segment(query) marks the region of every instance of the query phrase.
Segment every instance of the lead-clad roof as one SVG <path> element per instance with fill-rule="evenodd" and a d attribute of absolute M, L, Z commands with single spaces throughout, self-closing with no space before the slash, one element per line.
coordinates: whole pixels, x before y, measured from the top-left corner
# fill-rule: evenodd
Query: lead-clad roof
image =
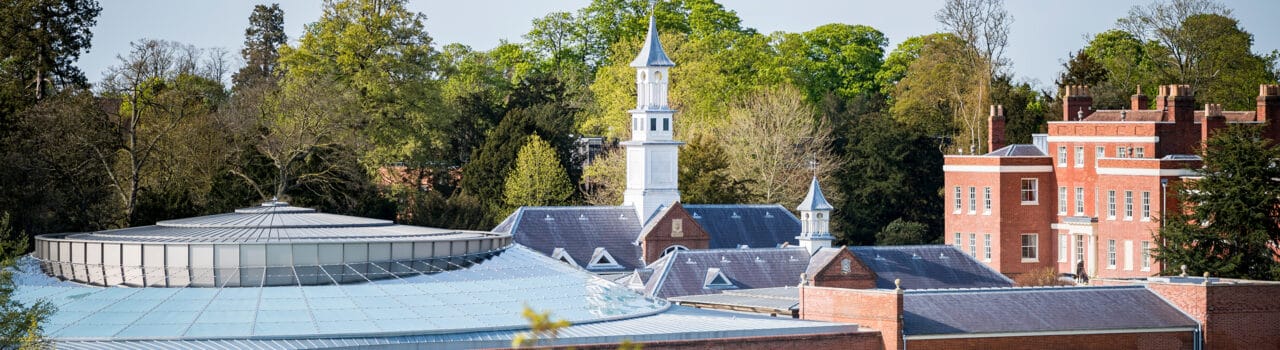
<path fill-rule="evenodd" d="M 1141 285 L 1118 287 L 1059 287 L 908 291 L 904 294 L 903 315 L 903 331 L 907 336 L 926 335 L 1082 331 L 1131 330 L 1144 329 L 1195 328 L 1196 322 Z"/>

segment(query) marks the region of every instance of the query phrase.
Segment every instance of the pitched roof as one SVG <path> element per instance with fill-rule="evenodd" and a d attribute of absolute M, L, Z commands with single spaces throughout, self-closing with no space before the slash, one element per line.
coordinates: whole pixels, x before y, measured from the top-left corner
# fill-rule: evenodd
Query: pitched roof
<path fill-rule="evenodd" d="M 647 34 L 642 48 L 635 59 L 630 64 L 631 67 L 658 67 L 662 66 L 669 67 L 675 66 L 675 64 L 666 54 L 660 42 L 656 26 L 656 19 L 652 12 L 649 17 L 649 25 Z"/>
<path fill-rule="evenodd" d="M 511 233 L 517 243 L 527 246 L 549 256 L 558 248 L 562 248 L 581 267 L 588 268 L 597 248 L 604 248 L 616 261 L 622 267 L 614 270 L 628 270 L 641 267 L 640 248 L 633 243 L 641 229 L 634 208 L 624 206 L 610 207 L 588 206 L 578 207 L 521 207 L 502 222 L 494 231 Z"/>
<path fill-rule="evenodd" d="M 906 336 L 925 335 L 1042 332 L 1049 331 L 1091 331 L 1172 328 L 1195 328 L 1196 322 L 1158 296 L 1141 286 L 1115 287 L 1059 287 L 908 291 L 904 293 L 903 331 Z"/>
<path fill-rule="evenodd" d="M 799 244 L 795 237 L 799 235 L 801 228 L 800 221 L 789 211 L 777 204 L 765 205 L 730 204 L 683 204 L 684 209 L 691 213 L 692 218 L 710 235 L 709 247 L 713 249 L 724 248 L 738 248 L 743 245 L 753 248 L 777 247 L 784 243 Z"/>
<path fill-rule="evenodd" d="M 1012 144 L 1014 145 L 1009 145 L 985 154 L 985 156 L 1009 157 L 1022 156 L 1046 156 L 1039 148 L 1034 145 L 1028 144 Z"/>
<path fill-rule="evenodd" d="M 717 305 L 740 308 L 783 310 L 792 310 L 798 308 L 798 301 L 799 289 L 795 286 L 785 286 L 781 287 L 736 290 L 726 290 L 718 294 L 694 295 L 668 298 L 668 300 L 685 305 L 692 304 Z"/>
<path fill-rule="evenodd" d="M 826 210 L 832 210 L 833 208 L 828 202 L 823 194 L 816 177 L 813 177 L 807 194 L 797 208 L 797 210 L 803 211 Z"/>
<path fill-rule="evenodd" d="M 950 245 L 918 245 L 916 246 L 860 246 L 847 248 L 860 260 L 876 273 L 876 288 L 885 289 L 895 289 L 895 279 L 901 279 L 903 289 L 975 288 L 998 287 L 1012 287 L 1013 281 Z"/>
<path fill-rule="evenodd" d="M 797 247 L 782 248 L 736 249 L 723 249 L 680 251 L 670 254 L 649 266 L 654 272 L 646 284 L 646 296 L 664 298 L 682 296 L 718 293 L 723 289 L 709 288 L 705 287 L 710 269 L 720 269 L 716 271 L 728 278 L 734 289 L 769 288 L 773 287 L 792 286 L 799 284 L 799 277 L 805 270 L 809 262 L 809 254 L 805 248 Z"/>
<path fill-rule="evenodd" d="M 1083 119 L 1087 122 L 1111 122 L 1116 121 L 1139 122 L 1158 122 L 1171 117 L 1166 117 L 1164 112 L 1159 110 L 1098 110 Z M 1257 115 L 1256 111 L 1223 111 L 1222 114 L 1228 122 L 1242 123 L 1257 122 Z M 1193 115 L 1194 121 L 1197 123 L 1203 122 L 1205 115 L 1205 110 L 1196 110 Z"/>

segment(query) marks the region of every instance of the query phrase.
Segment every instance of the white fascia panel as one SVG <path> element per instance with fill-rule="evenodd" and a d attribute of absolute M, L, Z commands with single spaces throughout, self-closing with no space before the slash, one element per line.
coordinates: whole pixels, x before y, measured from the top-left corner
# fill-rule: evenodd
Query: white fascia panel
<path fill-rule="evenodd" d="M 943 172 L 968 172 L 991 173 L 1047 173 L 1053 171 L 1053 166 L 1049 165 L 1007 165 L 1003 166 L 987 165 L 944 165 Z"/>
<path fill-rule="evenodd" d="M 1159 136 L 1047 136 L 1047 142 L 1052 143 L 1072 142 L 1087 143 L 1159 143 Z"/>
<path fill-rule="evenodd" d="M 1190 169 L 1159 169 L 1137 168 L 1121 168 L 1099 167 L 1096 171 L 1098 175 L 1143 176 L 1195 176 L 1199 174 L 1195 171 Z"/>

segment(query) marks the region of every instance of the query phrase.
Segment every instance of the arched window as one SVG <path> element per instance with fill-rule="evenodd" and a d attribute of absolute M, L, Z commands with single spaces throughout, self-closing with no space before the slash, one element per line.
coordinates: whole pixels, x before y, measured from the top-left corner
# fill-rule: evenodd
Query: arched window
<path fill-rule="evenodd" d="M 673 245 L 668 247 L 662 252 L 662 253 L 660 257 L 665 256 L 671 253 L 678 251 L 686 251 L 690 250 L 686 247 L 682 245 Z"/>
<path fill-rule="evenodd" d="M 659 71 L 654 73 L 654 81 L 656 82 L 660 82 L 662 79 L 662 73 Z"/>

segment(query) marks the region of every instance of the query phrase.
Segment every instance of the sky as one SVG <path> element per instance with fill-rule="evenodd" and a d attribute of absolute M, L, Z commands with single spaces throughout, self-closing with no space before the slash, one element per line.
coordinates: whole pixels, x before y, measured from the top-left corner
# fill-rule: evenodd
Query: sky
<path fill-rule="evenodd" d="M 177 41 L 203 48 L 222 47 L 238 58 L 252 5 L 272 1 L 232 0 L 210 1 L 122 0 L 101 3 L 103 9 L 93 33 L 92 47 L 77 63 L 92 83 L 100 81 L 109 67 L 119 63 L 117 56 L 127 54 L 130 42 L 146 38 Z M 1019 80 L 1028 81 L 1041 88 L 1049 88 L 1070 53 L 1087 44 L 1087 36 L 1114 28 L 1115 20 L 1125 16 L 1133 6 L 1149 4 L 1152 0 L 1098 0 L 1042 1 L 1015 0 L 1006 3 L 1006 8 L 1014 18 L 1006 55 L 1013 63 L 1012 69 Z M 776 31 L 803 32 L 827 23 L 864 24 L 882 31 L 890 39 L 889 52 L 905 38 L 942 31 L 934 16 L 944 0 L 719 0 L 726 8 L 737 12 L 745 25 L 766 34 Z M 480 50 L 492 49 L 502 40 L 521 42 L 533 19 L 555 11 L 575 11 L 587 5 L 591 0 L 481 0 L 447 1 L 411 1 L 408 8 L 427 15 L 426 28 L 438 45 L 459 42 Z M 1268 0 L 1225 1 L 1244 29 L 1254 35 L 1253 52 L 1267 53 L 1280 48 L 1280 27 L 1273 18 L 1280 13 L 1280 1 Z M 281 0 L 285 15 L 285 28 L 292 44 L 302 35 L 304 24 L 316 21 L 321 15 L 321 1 Z"/>

